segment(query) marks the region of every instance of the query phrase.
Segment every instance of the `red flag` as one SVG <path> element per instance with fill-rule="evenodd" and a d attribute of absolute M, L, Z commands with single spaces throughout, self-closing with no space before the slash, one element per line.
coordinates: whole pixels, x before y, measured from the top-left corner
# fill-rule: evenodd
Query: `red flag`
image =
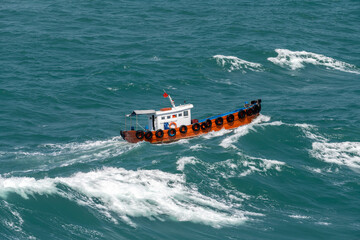
<path fill-rule="evenodd" d="M 168 97 L 168 95 L 165 91 L 163 95 L 164 98 Z"/>

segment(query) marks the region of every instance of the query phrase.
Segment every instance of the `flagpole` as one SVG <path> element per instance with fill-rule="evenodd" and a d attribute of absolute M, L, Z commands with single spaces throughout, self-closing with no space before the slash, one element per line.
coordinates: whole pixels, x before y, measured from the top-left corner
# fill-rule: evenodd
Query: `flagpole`
<path fill-rule="evenodd" d="M 166 93 L 164 89 L 163 90 L 164 92 L 167 96 L 168 97 L 171 104 L 173 108 L 175 108 L 175 104 L 170 95 Z"/>

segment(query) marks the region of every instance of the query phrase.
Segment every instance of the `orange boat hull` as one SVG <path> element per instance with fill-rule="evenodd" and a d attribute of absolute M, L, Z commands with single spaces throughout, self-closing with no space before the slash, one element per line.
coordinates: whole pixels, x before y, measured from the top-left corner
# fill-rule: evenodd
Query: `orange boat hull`
<path fill-rule="evenodd" d="M 136 143 L 141 141 L 145 141 L 149 142 L 153 144 L 162 143 L 166 143 L 176 141 L 181 139 L 192 138 L 201 135 L 205 134 L 212 131 L 219 131 L 222 129 L 233 129 L 238 127 L 244 125 L 251 123 L 253 119 L 254 119 L 260 114 L 257 113 L 250 116 L 246 116 L 241 119 L 235 113 L 235 118 L 233 122 L 227 122 L 226 116 L 222 117 L 223 119 L 223 125 L 215 125 L 215 119 L 211 120 L 212 124 L 210 125 L 212 126 L 205 129 L 201 129 L 197 131 L 192 130 L 192 125 L 187 125 L 187 133 L 180 133 L 179 127 L 174 129 L 176 130 L 176 136 L 169 136 L 168 130 L 164 130 L 164 134 L 163 137 L 159 138 L 155 135 L 156 131 L 152 131 L 152 138 L 150 139 L 143 138 L 139 140 L 136 136 L 136 130 L 126 131 L 122 131 L 122 135 L 125 140 L 131 143 Z"/>

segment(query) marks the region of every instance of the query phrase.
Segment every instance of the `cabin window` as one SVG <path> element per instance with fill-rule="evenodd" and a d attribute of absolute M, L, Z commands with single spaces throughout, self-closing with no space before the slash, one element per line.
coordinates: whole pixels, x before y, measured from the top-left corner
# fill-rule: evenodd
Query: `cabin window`
<path fill-rule="evenodd" d="M 176 118 L 177 115 L 175 114 L 171 116 L 173 117 L 171 118 Z"/>
<path fill-rule="evenodd" d="M 188 116 L 188 111 L 184 111 L 184 115 L 185 117 Z"/>
<path fill-rule="evenodd" d="M 171 118 L 170 114 L 168 117 L 167 115 L 167 119 L 170 119 Z"/>
<path fill-rule="evenodd" d="M 165 116 L 163 116 L 162 115 L 161 120 L 165 120 Z"/>
<path fill-rule="evenodd" d="M 180 113 L 179 112 L 178 117 L 182 117 L 182 113 Z"/>

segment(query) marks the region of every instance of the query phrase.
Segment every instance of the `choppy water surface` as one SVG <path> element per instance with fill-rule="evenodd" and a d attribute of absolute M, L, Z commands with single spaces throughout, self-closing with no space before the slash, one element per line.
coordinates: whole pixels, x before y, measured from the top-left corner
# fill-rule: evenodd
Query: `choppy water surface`
<path fill-rule="evenodd" d="M 0 235 L 3 239 L 125 239 L 358 239 L 360 235 L 360 137 L 360 39 L 360 6 L 358 1 L 266 1 L 158 2 L 130 1 L 37 1 L 25 2 L 4 0 L 0 7 L 0 73 Z M 118 134 L 124 123 L 124 115 L 135 109 L 157 109 L 169 106 L 169 102 L 161 96 L 165 88 L 178 105 L 186 101 L 195 105 L 192 116 L 199 119 L 238 108 L 247 100 L 263 99 L 261 115 L 252 124 L 230 131 L 226 130 L 170 144 L 152 145 L 146 143 L 128 144 Z"/>

